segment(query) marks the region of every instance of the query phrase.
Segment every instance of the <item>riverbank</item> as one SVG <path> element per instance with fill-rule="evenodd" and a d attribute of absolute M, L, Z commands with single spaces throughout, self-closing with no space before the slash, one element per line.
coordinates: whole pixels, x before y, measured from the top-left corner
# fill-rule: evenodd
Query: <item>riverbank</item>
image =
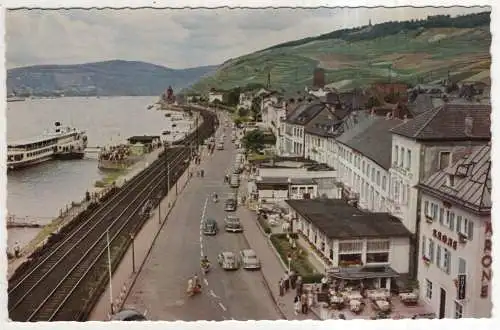
<path fill-rule="evenodd" d="M 66 208 L 60 210 L 60 215 L 45 226 L 36 234 L 37 235 L 24 246 L 20 241 L 21 251 L 19 258 L 9 258 L 7 274 L 9 278 L 14 273 L 16 269 L 24 263 L 32 253 L 46 244 L 52 234 L 57 233 L 65 226 L 70 223 L 81 214 L 87 210 L 92 201 L 97 201 L 103 199 L 112 190 L 113 184 L 108 185 L 100 188 L 94 187 L 89 190 L 90 200 L 86 201 L 85 197 L 81 202 L 72 202 L 66 206 Z M 122 175 L 115 178 L 113 186 L 120 187 L 139 173 L 155 161 L 163 150 L 163 148 L 158 148 L 149 153 L 141 160 L 134 164 L 126 171 Z M 12 255 L 12 246 L 15 242 L 10 242 L 13 244 L 7 247 L 7 253 Z M 200 117 L 199 126 L 203 122 Z"/>

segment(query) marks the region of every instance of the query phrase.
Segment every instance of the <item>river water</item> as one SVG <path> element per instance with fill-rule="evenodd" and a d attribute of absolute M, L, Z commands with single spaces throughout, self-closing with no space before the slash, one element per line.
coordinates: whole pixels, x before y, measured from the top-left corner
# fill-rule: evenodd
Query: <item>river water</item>
<path fill-rule="evenodd" d="M 87 131 L 89 147 L 96 146 L 104 146 L 113 143 L 125 142 L 128 137 L 135 135 L 159 135 L 170 123 L 163 111 L 147 110 L 147 106 L 157 101 L 156 97 L 120 97 L 76 98 L 36 99 L 19 102 L 7 103 L 7 141 L 11 141 L 36 136 L 53 127 L 55 121 L 59 121 L 64 125 L 70 125 Z M 49 161 L 27 169 L 9 172 L 7 178 L 7 212 L 18 218 L 24 218 L 44 224 L 49 222 L 59 214 L 59 210 L 72 201 L 80 201 L 97 180 L 103 177 L 103 173 L 97 168 L 97 158 L 90 156 L 82 160 L 68 161 Z M 8 247 L 18 240 L 21 245 L 28 242 L 36 234 L 37 230 L 25 229 L 8 229 Z"/>

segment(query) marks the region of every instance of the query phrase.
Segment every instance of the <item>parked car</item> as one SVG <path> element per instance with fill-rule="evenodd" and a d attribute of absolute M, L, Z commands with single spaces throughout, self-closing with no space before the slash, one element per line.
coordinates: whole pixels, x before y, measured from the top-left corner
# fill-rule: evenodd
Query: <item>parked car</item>
<path fill-rule="evenodd" d="M 242 232 L 243 230 L 243 226 L 242 226 L 239 218 L 235 216 L 229 215 L 225 217 L 225 228 L 226 232 L 234 232 L 232 233 Z"/>
<path fill-rule="evenodd" d="M 206 235 L 216 235 L 218 232 L 218 225 L 215 219 L 211 218 L 207 218 L 203 223 L 203 234 Z"/>
<path fill-rule="evenodd" d="M 217 256 L 217 260 L 220 266 L 225 270 L 237 270 L 239 267 L 239 263 L 236 256 L 233 252 L 225 251 L 227 252 L 222 252 Z"/>
<path fill-rule="evenodd" d="M 239 175 L 234 173 L 233 173 L 230 178 L 230 187 L 233 188 L 238 188 L 240 184 Z"/>
<path fill-rule="evenodd" d="M 115 314 L 111 317 L 111 321 L 147 321 L 147 319 L 144 314 L 134 309 L 130 308 L 126 308 Z"/>
<path fill-rule="evenodd" d="M 260 269 L 261 265 L 259 260 L 254 250 L 250 249 L 245 249 L 240 251 L 240 253 L 242 264 L 243 269 L 248 269 L 246 270 L 255 269 Z"/>
<path fill-rule="evenodd" d="M 232 212 L 236 211 L 237 207 L 237 205 L 236 200 L 232 199 L 227 199 L 224 206 L 224 210 L 227 212 Z"/>

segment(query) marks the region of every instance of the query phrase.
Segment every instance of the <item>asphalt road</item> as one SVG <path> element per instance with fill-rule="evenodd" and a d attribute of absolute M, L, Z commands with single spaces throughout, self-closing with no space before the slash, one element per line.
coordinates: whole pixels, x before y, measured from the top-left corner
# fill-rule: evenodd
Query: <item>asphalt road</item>
<path fill-rule="evenodd" d="M 261 272 L 240 269 L 235 271 L 223 271 L 216 262 L 216 255 L 223 251 L 232 251 L 236 253 L 249 246 L 242 233 L 227 233 L 223 231 L 223 221 L 225 214 L 222 201 L 231 190 L 223 181 L 224 175 L 234 161 L 235 151 L 230 141 L 231 133 L 227 128 L 225 150 L 216 152 L 202 163 L 205 174 L 204 178 L 195 177 L 188 185 L 172 211 L 145 265 L 124 305 L 131 306 L 142 311 L 147 311 L 147 319 L 168 321 L 183 320 L 187 321 L 206 320 L 222 321 L 227 320 L 276 320 L 280 318 L 277 308 L 268 292 Z M 212 217 L 218 221 L 220 232 L 215 236 L 201 236 L 200 224 L 203 217 Z M 203 288 L 201 294 L 191 297 L 186 296 L 187 279 L 195 273 L 200 277 Z M 207 255 L 212 264 L 211 271 L 203 277 L 200 270 L 200 255 Z M 215 191 L 222 200 L 218 203 L 213 203 L 211 196 Z"/>

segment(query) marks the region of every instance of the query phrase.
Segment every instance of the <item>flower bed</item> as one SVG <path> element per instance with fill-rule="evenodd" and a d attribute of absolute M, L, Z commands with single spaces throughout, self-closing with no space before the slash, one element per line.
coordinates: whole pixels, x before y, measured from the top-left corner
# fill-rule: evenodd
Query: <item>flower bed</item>
<path fill-rule="evenodd" d="M 310 264 L 307 258 L 307 252 L 298 246 L 294 250 L 291 246 L 289 242 L 286 234 L 273 234 L 270 238 L 273 245 L 277 251 L 281 259 L 286 266 L 288 262 L 288 255 L 292 255 L 291 269 L 304 278 L 308 278 L 312 275 L 316 275 L 314 271 L 314 267 Z M 297 238 L 296 234 L 290 234 L 291 238 Z"/>

